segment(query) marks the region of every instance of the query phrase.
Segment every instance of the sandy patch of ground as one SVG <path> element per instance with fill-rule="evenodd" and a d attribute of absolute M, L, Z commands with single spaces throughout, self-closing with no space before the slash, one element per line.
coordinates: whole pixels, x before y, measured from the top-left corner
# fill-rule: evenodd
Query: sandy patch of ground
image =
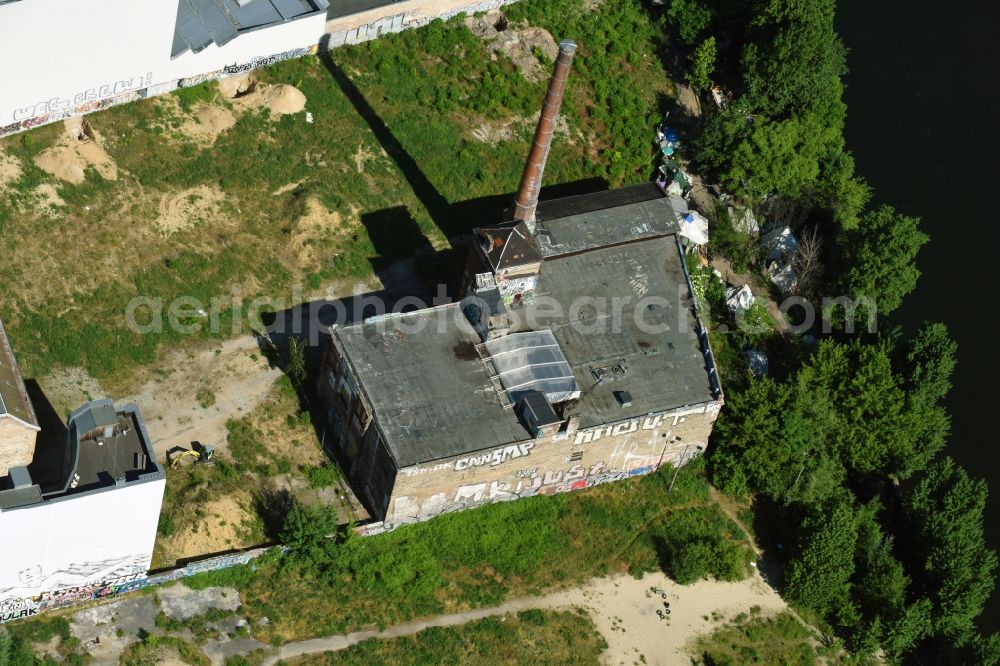
<path fill-rule="evenodd" d="M 58 193 L 56 189 L 52 184 L 45 183 L 38 186 L 35 190 L 35 194 L 38 198 L 38 203 L 41 207 L 50 209 L 64 206 L 65 203 Z"/>
<path fill-rule="evenodd" d="M 22 173 L 20 162 L 15 156 L 11 155 L 0 149 L 0 191 L 17 181 L 20 177 Z"/>
<path fill-rule="evenodd" d="M 588 586 L 549 596 L 544 600 L 547 608 L 586 608 L 608 645 L 604 660 L 607 664 L 620 665 L 633 664 L 645 656 L 645 663 L 675 664 L 687 662 L 687 646 L 696 637 L 711 631 L 754 606 L 759 606 L 764 616 L 787 610 L 786 602 L 754 571 L 752 576 L 741 582 L 725 582 L 705 580 L 686 586 L 677 584 L 660 572 L 649 574 L 638 580 L 627 576 L 596 581 Z M 665 612 L 664 601 L 669 603 L 670 614 L 661 620 L 656 611 Z"/>
<path fill-rule="evenodd" d="M 240 499 L 249 502 L 249 498 L 239 498 L 232 496 L 224 496 L 206 503 L 198 508 L 203 513 L 199 519 L 193 519 L 177 527 L 178 531 L 167 540 L 170 554 L 173 559 L 192 558 L 254 544 L 244 544 L 240 536 L 241 525 L 247 520 L 253 520 L 255 515 Z"/>
<path fill-rule="evenodd" d="M 65 119 L 66 134 L 51 148 L 46 149 L 34 159 L 36 166 L 53 176 L 74 184 L 84 183 L 86 169 L 92 167 L 106 180 L 118 180 L 118 167 L 112 158 L 105 152 L 100 135 L 90 127 L 89 123 L 81 117 Z"/>
<path fill-rule="evenodd" d="M 502 52 L 515 64 L 525 78 L 531 81 L 543 81 L 550 75 L 549 69 L 540 60 L 537 54 L 541 53 L 547 61 L 554 61 L 558 54 L 558 46 L 550 33 L 545 29 L 534 27 L 527 27 L 517 30 L 510 26 L 506 17 L 498 9 L 479 16 L 468 17 L 465 22 L 472 32 L 485 41 L 488 49 L 493 53 Z"/>
<path fill-rule="evenodd" d="M 702 112 L 701 107 L 700 100 L 696 93 L 689 87 L 683 84 L 676 84 L 677 101 L 678 105 L 683 109 L 685 113 L 694 118 L 699 118 Z"/>
<path fill-rule="evenodd" d="M 306 98 L 302 92 L 293 86 L 285 84 L 279 84 L 266 87 L 263 93 L 264 105 L 275 115 L 295 114 L 305 110 Z"/>
<path fill-rule="evenodd" d="M 485 120 L 479 125 L 470 131 L 473 138 L 482 143 L 486 143 L 490 145 L 496 145 L 512 139 L 519 134 L 533 133 L 541 113 L 539 112 L 530 117 L 515 117 L 505 120 L 495 121 Z M 565 116 L 560 114 L 557 119 L 554 134 L 566 139 L 569 143 L 573 144 L 573 133 Z"/>
<path fill-rule="evenodd" d="M 245 74 L 219 79 L 217 83 L 220 93 L 226 97 L 232 99 L 254 92 L 256 90 L 257 82 L 256 78 L 250 72 Z"/>
<path fill-rule="evenodd" d="M 163 195 L 160 200 L 158 210 L 158 216 L 155 223 L 162 233 L 169 234 L 189 228 L 201 223 L 218 221 L 222 216 L 221 203 L 226 196 L 219 188 L 206 185 L 202 185 L 174 194 Z"/>
<path fill-rule="evenodd" d="M 687 647 L 697 636 L 707 633 L 757 605 L 765 617 L 785 610 L 787 606 L 777 593 L 764 582 L 756 572 L 744 581 L 736 582 L 701 581 L 687 586 L 678 585 L 661 572 L 647 574 L 640 579 L 622 575 L 596 579 L 581 587 L 542 596 L 516 599 L 499 606 L 446 615 L 394 626 L 383 631 L 371 630 L 290 643 L 281 647 L 276 655 L 267 657 L 261 662 L 266 665 L 304 655 L 331 650 L 340 650 L 370 638 L 383 639 L 411 635 L 433 626 L 457 626 L 486 617 L 516 613 L 530 608 L 559 609 L 585 608 L 609 646 L 602 659 L 608 665 L 657 664 L 690 664 Z M 665 614 L 664 601 L 669 604 L 670 615 Z M 664 613 L 665 620 L 657 616 L 657 609 Z"/>
<path fill-rule="evenodd" d="M 289 248 L 296 257 L 300 266 L 305 267 L 318 265 L 322 260 L 325 250 L 321 242 L 334 234 L 343 227 L 343 222 L 340 212 L 330 211 L 315 197 L 310 196 L 306 203 L 306 211 L 295 223 Z"/>
<path fill-rule="evenodd" d="M 386 157 L 387 159 L 388 155 L 381 147 L 376 151 L 372 150 L 363 143 L 359 145 L 356 153 L 352 156 L 358 173 L 364 173 L 367 162 L 374 162 Z"/>
<path fill-rule="evenodd" d="M 286 193 L 291 192 L 297 189 L 304 181 L 297 181 L 299 182 L 289 183 L 280 187 L 276 190 L 271 193 L 272 196 L 279 196 Z"/>
<path fill-rule="evenodd" d="M 261 356 L 255 338 L 247 336 L 224 342 L 221 346 L 193 351 L 179 350 L 172 353 L 157 366 L 171 370 L 148 381 L 135 393 L 120 400 L 135 402 L 142 410 L 158 459 L 164 461 L 166 451 L 176 446 L 190 448 L 191 442 L 198 441 L 212 444 L 218 450 L 224 450 L 227 437 L 226 421 L 251 411 L 264 400 L 277 378 L 282 374 L 279 368 L 271 368 Z M 204 408 L 196 394 L 209 378 L 214 396 L 214 403 Z"/>
<path fill-rule="evenodd" d="M 237 119 L 234 113 L 228 109 L 220 106 L 203 104 L 194 109 L 193 116 L 181 126 L 181 132 L 203 145 L 212 145 L 221 134 L 235 125 Z"/>
<path fill-rule="evenodd" d="M 250 74 L 223 79 L 218 82 L 220 93 L 231 100 L 235 110 L 239 113 L 262 108 L 267 108 L 272 116 L 278 116 L 298 113 L 304 110 L 307 100 L 305 95 L 293 86 L 285 84 L 268 85 L 260 83 Z"/>
<path fill-rule="evenodd" d="M 261 356 L 255 339 L 249 335 L 224 342 L 220 346 L 192 351 L 177 349 L 156 365 L 158 372 L 148 367 L 150 378 L 129 395 L 111 395 L 82 368 L 59 369 L 39 379 L 41 387 L 57 412 L 63 414 L 89 400 L 112 396 L 116 404 L 135 403 L 141 408 L 158 460 L 165 464 L 166 451 L 178 445 L 188 449 L 193 441 L 209 442 L 218 450 L 225 450 L 227 436 L 226 421 L 252 411 L 267 397 L 281 372 L 279 368 L 271 368 Z M 202 406 L 196 394 L 205 384 L 206 379 L 210 380 L 215 402 L 207 407 Z"/>

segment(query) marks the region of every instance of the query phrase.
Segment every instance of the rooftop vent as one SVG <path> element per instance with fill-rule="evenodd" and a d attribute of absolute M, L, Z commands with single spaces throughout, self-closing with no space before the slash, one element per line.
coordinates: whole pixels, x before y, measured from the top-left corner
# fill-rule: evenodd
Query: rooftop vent
<path fill-rule="evenodd" d="M 622 408 L 624 408 L 632 406 L 632 397 L 630 391 L 621 390 L 619 391 L 614 391 L 614 395 L 616 399 L 619 403 Z"/>
<path fill-rule="evenodd" d="M 17 466 L 9 468 L 9 475 L 13 488 L 20 488 L 32 486 L 32 481 L 27 467 L 23 466 Z"/>

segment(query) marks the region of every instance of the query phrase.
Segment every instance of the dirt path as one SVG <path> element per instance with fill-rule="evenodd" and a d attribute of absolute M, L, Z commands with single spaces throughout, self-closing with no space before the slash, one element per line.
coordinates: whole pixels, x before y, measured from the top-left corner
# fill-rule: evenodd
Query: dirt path
<path fill-rule="evenodd" d="M 281 371 L 270 367 L 259 351 L 255 337 L 245 336 L 223 342 L 217 346 L 171 352 L 150 371 L 150 377 L 129 394 L 108 396 L 106 390 L 81 368 L 59 370 L 41 379 L 40 384 L 57 411 L 65 412 L 89 400 L 107 396 L 119 404 L 136 403 L 141 410 L 158 459 L 165 461 L 165 452 L 175 446 L 190 447 L 192 441 L 201 441 L 225 449 L 227 437 L 226 422 L 251 411 L 264 400 Z"/>
<path fill-rule="evenodd" d="M 530 608 L 555 609 L 585 608 L 609 646 L 603 658 L 608 665 L 631 664 L 641 661 L 652 664 L 675 664 L 687 661 L 685 647 L 695 637 L 711 630 L 756 605 L 767 616 L 787 609 L 785 602 L 755 573 L 742 582 L 701 581 L 687 586 L 678 585 L 661 573 L 648 574 L 640 579 L 624 576 L 596 579 L 584 586 L 543 596 L 517 599 L 498 606 L 436 617 L 394 626 L 383 631 L 371 630 L 290 643 L 279 648 L 278 653 L 265 659 L 262 664 L 270 665 L 299 656 L 344 649 L 370 638 L 387 639 L 411 635 L 430 627 L 460 625 L 490 616 L 514 613 Z M 663 591 L 670 606 L 669 620 L 660 620 L 655 611 L 663 609 L 663 599 L 654 589 Z"/>

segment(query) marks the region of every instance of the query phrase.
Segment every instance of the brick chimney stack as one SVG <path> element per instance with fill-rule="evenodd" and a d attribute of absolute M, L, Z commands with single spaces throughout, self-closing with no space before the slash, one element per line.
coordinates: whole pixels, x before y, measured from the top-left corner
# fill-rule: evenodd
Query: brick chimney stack
<path fill-rule="evenodd" d="M 532 228 L 534 220 L 546 161 L 550 148 L 571 65 L 577 46 L 572 40 L 566 40 L 560 43 L 560 49 L 554 67 L 532 145 L 518 189 L 512 214 L 513 219 L 527 222 Z"/>

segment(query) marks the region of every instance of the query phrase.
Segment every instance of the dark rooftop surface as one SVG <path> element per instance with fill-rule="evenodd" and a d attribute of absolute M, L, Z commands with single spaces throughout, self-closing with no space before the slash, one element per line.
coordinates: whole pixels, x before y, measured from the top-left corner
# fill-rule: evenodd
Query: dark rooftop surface
<path fill-rule="evenodd" d="M 597 249 L 581 254 L 550 259 L 543 262 L 535 303 L 526 307 L 533 312 L 536 327 L 551 328 L 583 392 L 572 411 L 580 417 L 581 429 L 654 412 L 713 400 L 705 357 L 702 350 L 676 237 L 672 235 L 622 246 Z M 545 295 L 554 298 L 563 306 L 560 314 L 551 317 L 541 298 Z M 631 393 L 631 405 L 624 408 L 614 395 L 615 390 Z M 597 298 L 572 312 L 571 303 Z M 615 309 L 610 298 L 621 298 L 622 306 Z"/>
<path fill-rule="evenodd" d="M 79 492 L 102 486 L 114 486 L 117 479 L 134 480 L 140 475 L 158 470 L 145 445 L 134 414 L 119 412 L 111 436 L 105 437 L 102 432 L 97 436 L 79 442 L 78 456 L 74 479 L 71 479 L 71 484 L 76 483 L 75 491 Z M 71 427 L 70 434 L 75 431 Z"/>
<path fill-rule="evenodd" d="M 191 49 L 196 54 L 214 42 L 221 47 L 243 32 L 254 30 L 326 12 L 329 0 L 251 0 L 242 4 L 237 0 L 179 0 L 171 55 L 173 59 Z"/>
<path fill-rule="evenodd" d="M 30 486 L 15 488 L 13 475 L 0 476 L 0 508 L 14 508 L 84 492 L 115 487 L 119 481 L 128 483 L 140 480 L 140 476 L 163 472 L 154 457 L 139 411 L 131 404 L 115 411 L 110 400 L 91 401 L 75 411 L 69 417 L 66 445 L 59 451 L 51 450 L 53 459 L 40 466 L 34 463 L 26 471 L 30 470 Z M 97 431 L 82 430 L 103 422 Z M 107 418 L 107 409 L 111 405 L 111 418 Z"/>
<path fill-rule="evenodd" d="M 17 368 L 16 361 L 1 320 L 0 322 L 0 418 L 8 414 L 32 426 L 37 427 L 38 422 L 20 374 Z"/>
<path fill-rule="evenodd" d="M 543 256 L 535 302 L 512 309 L 523 330 L 551 329 L 582 394 L 569 408 L 585 428 L 710 401 L 717 397 L 704 351 L 676 236 L 676 220 L 671 203 L 654 185 L 645 185 L 549 202 L 538 207 L 538 227 Z M 494 377 L 476 350 L 479 338 L 455 304 L 335 329 L 360 385 L 370 400 L 387 445 L 400 467 L 500 446 L 531 437 L 512 408 L 506 407 L 500 377 Z M 614 393 L 629 394 L 631 400 L 619 400 Z M 553 311 L 550 299 L 555 299 L 562 311 Z"/>
<path fill-rule="evenodd" d="M 475 233 L 477 241 L 481 243 L 485 254 L 493 269 L 498 270 L 540 262 L 542 257 L 537 242 L 524 222 L 517 222 L 508 224 L 476 229 Z"/>
<path fill-rule="evenodd" d="M 476 349 L 480 339 L 456 304 L 422 310 L 395 317 L 335 329 L 333 333 L 341 343 L 356 373 L 356 378 L 371 402 L 376 421 L 397 464 L 402 467 L 526 439 L 530 437 L 512 409 L 503 407 L 503 401 Z"/>
<path fill-rule="evenodd" d="M 542 254 L 545 258 L 675 233 L 678 229 L 677 220 L 671 201 L 654 184 L 641 184 L 615 190 L 554 200 L 539 204 L 536 214 L 536 234 Z"/>

